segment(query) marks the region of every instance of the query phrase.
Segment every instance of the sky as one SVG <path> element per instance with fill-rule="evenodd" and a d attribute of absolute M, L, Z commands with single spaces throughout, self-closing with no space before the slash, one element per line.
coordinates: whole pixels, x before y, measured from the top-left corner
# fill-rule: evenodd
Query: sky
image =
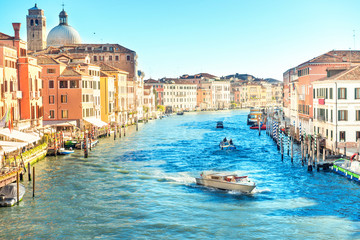
<path fill-rule="evenodd" d="M 60 22 L 58 16 L 64 3 L 70 25 L 78 31 L 84 43 L 116 43 L 135 51 L 138 56 L 138 68 L 145 72 L 145 78 L 177 77 L 186 74 L 193 74 L 204 72 L 219 76 L 223 76 L 238 73 L 249 74 L 262 78 L 273 78 L 281 80 L 285 71 L 315 57 L 332 50 L 360 49 L 360 0 L 354 0 L 230 0 L 75 0 L 0 0 L 0 32 L 14 36 L 11 22 L 22 22 L 21 38 L 26 40 L 26 17 L 28 10 L 37 3 L 38 7 L 44 10 L 47 21 L 47 33 Z"/>

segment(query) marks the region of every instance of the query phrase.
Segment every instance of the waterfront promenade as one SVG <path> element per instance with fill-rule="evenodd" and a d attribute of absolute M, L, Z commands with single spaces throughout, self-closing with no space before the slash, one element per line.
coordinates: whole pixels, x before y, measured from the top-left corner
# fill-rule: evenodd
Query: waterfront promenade
<path fill-rule="evenodd" d="M 358 230 L 357 201 L 359 197 L 359 186 L 331 172 L 309 172 L 302 166 L 297 146 L 293 164 L 287 156 L 282 160 L 275 144 L 265 133 L 260 136 L 246 125 L 247 110 L 187 113 L 183 116 L 173 116 L 139 126 L 139 132 L 134 128 L 129 129 L 125 138 L 118 139 L 108 138 L 102 139 L 86 160 L 79 150 L 70 156 L 47 157 L 37 164 L 37 194 L 34 200 L 28 192 L 18 207 L 1 209 L 1 225 L 7 227 L 0 230 L 0 239 L 12 239 L 16 238 L 29 239 L 92 239 L 96 238 L 117 239 L 323 239 L 356 239 Z M 196 185 L 194 178 L 204 170 L 233 171 L 241 175 L 247 175 L 258 184 L 257 191 L 251 195 L 207 189 Z M 235 151 L 221 151 L 218 146 L 219 141 L 226 136 L 232 139 L 239 148 Z M 224 121 L 224 129 L 215 129 L 218 120 Z M 24 181 L 25 187 L 30 188 L 30 183 Z"/>

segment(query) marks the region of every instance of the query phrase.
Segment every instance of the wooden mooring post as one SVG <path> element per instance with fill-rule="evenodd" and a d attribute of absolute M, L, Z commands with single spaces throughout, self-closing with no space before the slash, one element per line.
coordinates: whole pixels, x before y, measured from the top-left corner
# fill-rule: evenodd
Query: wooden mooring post
<path fill-rule="evenodd" d="M 280 149 L 281 153 L 281 159 L 283 162 L 284 156 L 284 148 L 283 139 L 283 135 L 281 132 L 280 141 L 280 147 L 281 151 Z"/>
<path fill-rule="evenodd" d="M 31 165 L 29 161 L 28 164 L 28 180 L 31 181 Z"/>
<path fill-rule="evenodd" d="M 291 162 L 293 162 L 293 153 L 294 155 L 293 146 L 294 148 L 293 141 L 293 137 L 291 137 Z"/>
<path fill-rule="evenodd" d="M 19 171 L 17 171 L 16 179 L 17 191 L 17 204 L 19 204 Z"/>
<path fill-rule="evenodd" d="M 116 124 L 114 127 L 114 140 L 116 140 L 116 132 L 117 134 Z"/>
<path fill-rule="evenodd" d="M 35 197 L 35 167 L 33 167 L 33 197 Z"/>

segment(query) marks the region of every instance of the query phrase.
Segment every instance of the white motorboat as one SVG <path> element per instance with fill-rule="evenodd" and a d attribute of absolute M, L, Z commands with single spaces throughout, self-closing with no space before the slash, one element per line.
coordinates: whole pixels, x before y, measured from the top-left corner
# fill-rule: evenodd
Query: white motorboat
<path fill-rule="evenodd" d="M 15 205 L 16 202 L 17 204 L 17 185 L 16 183 L 12 183 L 0 188 L 0 207 L 10 207 Z M 19 185 L 19 201 L 21 201 L 22 200 L 25 193 L 25 189 L 24 185 L 20 184 Z"/>
<path fill-rule="evenodd" d="M 64 148 L 60 148 L 58 151 L 58 155 L 67 155 L 75 152 L 74 151 L 74 149 L 73 151 L 71 147 L 69 150 L 68 150 Z"/>
<path fill-rule="evenodd" d="M 256 184 L 250 180 L 247 176 L 237 176 L 236 174 L 214 173 L 204 173 L 203 171 L 200 178 L 196 178 L 196 183 L 199 185 L 203 185 L 209 187 L 226 190 L 237 191 L 245 193 L 249 193 L 253 191 L 253 190 L 256 186 Z"/>

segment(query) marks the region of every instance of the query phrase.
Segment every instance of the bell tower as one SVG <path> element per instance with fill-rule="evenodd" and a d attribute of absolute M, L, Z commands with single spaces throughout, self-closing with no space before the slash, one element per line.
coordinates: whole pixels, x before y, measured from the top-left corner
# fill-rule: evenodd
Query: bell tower
<path fill-rule="evenodd" d="M 44 16 L 44 12 L 43 10 L 38 8 L 36 3 L 34 7 L 29 9 L 27 17 L 26 16 L 27 22 L 27 34 L 28 50 L 33 51 L 38 51 L 42 50 L 46 48 L 46 17 Z"/>

